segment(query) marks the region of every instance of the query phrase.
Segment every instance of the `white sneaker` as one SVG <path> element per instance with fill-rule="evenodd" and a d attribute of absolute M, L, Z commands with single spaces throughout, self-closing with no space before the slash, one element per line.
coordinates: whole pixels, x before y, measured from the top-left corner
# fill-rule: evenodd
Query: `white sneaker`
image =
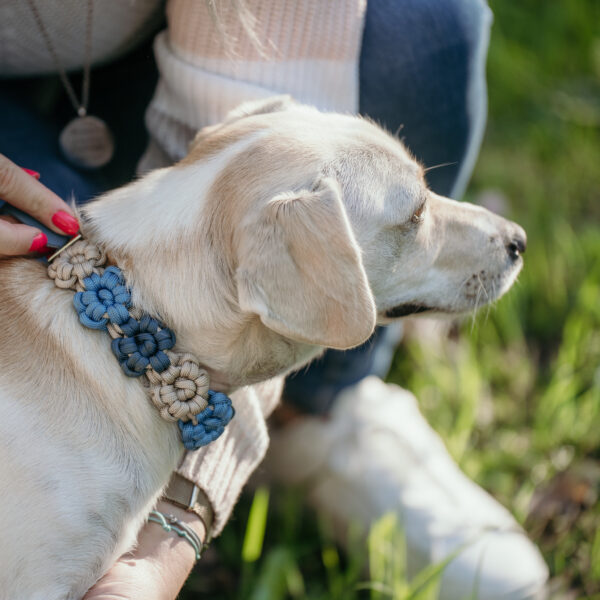
<path fill-rule="evenodd" d="M 429 564 L 437 564 L 464 546 L 445 568 L 441 581 L 439 598 L 443 600 L 474 598 L 485 600 L 519 600 L 543 598 L 548 571 L 539 552 L 506 509 L 462 473 L 447 452 L 441 440 L 420 414 L 415 397 L 400 387 L 384 383 L 376 377 L 369 377 L 338 395 L 330 419 L 306 417 L 273 433 L 271 446 L 265 464 L 271 478 L 290 484 L 308 484 L 308 500 L 317 509 L 324 513 L 340 528 L 346 528 L 350 522 L 358 523 L 366 529 L 382 515 L 394 510 L 399 515 L 406 537 L 409 575 L 414 575 Z"/>

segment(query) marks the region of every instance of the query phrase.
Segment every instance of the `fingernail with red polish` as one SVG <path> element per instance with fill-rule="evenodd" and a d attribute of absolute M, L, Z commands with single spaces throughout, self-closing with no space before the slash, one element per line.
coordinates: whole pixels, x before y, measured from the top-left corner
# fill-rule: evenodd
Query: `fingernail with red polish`
<path fill-rule="evenodd" d="M 26 173 L 38 180 L 40 179 L 40 173 L 37 172 L 27 168 L 22 168 Z"/>
<path fill-rule="evenodd" d="M 78 233 L 79 229 L 79 225 L 77 220 L 71 215 L 64 211 L 57 211 L 52 217 L 52 221 L 54 225 L 69 235 L 74 235 Z"/>
<path fill-rule="evenodd" d="M 47 236 L 43 233 L 39 232 L 33 239 L 29 252 L 37 252 L 41 251 L 47 244 Z"/>

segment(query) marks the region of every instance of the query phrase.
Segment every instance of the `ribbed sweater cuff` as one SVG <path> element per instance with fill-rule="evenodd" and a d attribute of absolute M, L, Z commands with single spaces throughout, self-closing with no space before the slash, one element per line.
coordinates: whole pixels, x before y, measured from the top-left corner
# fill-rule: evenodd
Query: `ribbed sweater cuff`
<path fill-rule="evenodd" d="M 207 446 L 196 451 L 186 453 L 177 472 L 197 485 L 207 494 L 214 511 L 213 536 L 220 533 L 230 514 L 244 485 L 253 471 L 263 458 L 268 446 L 268 437 L 265 423 L 257 402 L 245 396 L 254 393 L 250 390 L 243 390 L 232 395 L 232 401 L 237 413 L 220 438 Z"/>
<path fill-rule="evenodd" d="M 236 414 L 220 438 L 205 447 L 193 452 L 186 452 L 177 471 L 181 475 L 196 484 L 205 492 L 211 503 L 215 515 L 212 532 L 213 537 L 221 533 L 243 488 L 252 473 L 264 458 L 269 442 L 265 418 L 273 409 L 280 396 L 283 380 L 274 379 L 259 386 L 242 388 L 231 395 Z"/>

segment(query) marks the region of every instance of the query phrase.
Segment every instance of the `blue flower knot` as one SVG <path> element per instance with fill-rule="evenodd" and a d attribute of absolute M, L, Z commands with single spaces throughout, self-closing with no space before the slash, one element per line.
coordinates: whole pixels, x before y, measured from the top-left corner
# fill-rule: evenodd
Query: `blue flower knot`
<path fill-rule="evenodd" d="M 108 321 L 114 324 L 120 325 L 129 319 L 128 309 L 131 304 L 131 296 L 125 285 L 121 271 L 116 267 L 108 267 L 101 276 L 94 272 L 82 281 L 86 291 L 76 293 L 73 300 L 75 308 L 79 315 L 80 322 L 86 327 L 99 330 L 106 329 Z"/>
<path fill-rule="evenodd" d="M 203 411 L 196 415 L 197 424 L 195 426 L 191 421 L 185 422 L 179 420 L 178 425 L 181 432 L 184 447 L 188 450 L 195 450 L 210 443 L 219 437 L 224 431 L 225 426 L 229 423 L 235 414 L 235 410 L 229 397 L 222 393 L 208 390 L 208 405 Z"/>
<path fill-rule="evenodd" d="M 123 338 L 117 338 L 112 341 L 112 350 L 126 375 L 133 377 L 137 377 L 143 374 L 148 366 L 152 367 L 156 372 L 162 372 L 170 366 L 170 360 L 164 351 L 172 348 L 175 344 L 175 334 L 157 320 L 145 314 L 139 321 L 131 317 L 126 323 L 121 324 L 121 329 L 125 335 Z"/>

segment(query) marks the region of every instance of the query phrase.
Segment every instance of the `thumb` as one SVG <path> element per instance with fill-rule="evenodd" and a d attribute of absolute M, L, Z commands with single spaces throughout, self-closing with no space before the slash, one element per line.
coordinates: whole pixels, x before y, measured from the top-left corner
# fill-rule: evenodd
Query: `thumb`
<path fill-rule="evenodd" d="M 16 256 L 25 254 L 36 251 L 42 251 L 46 248 L 47 240 L 47 236 L 38 229 L 27 225 L 11 223 L 0 219 L 0 256 Z"/>

